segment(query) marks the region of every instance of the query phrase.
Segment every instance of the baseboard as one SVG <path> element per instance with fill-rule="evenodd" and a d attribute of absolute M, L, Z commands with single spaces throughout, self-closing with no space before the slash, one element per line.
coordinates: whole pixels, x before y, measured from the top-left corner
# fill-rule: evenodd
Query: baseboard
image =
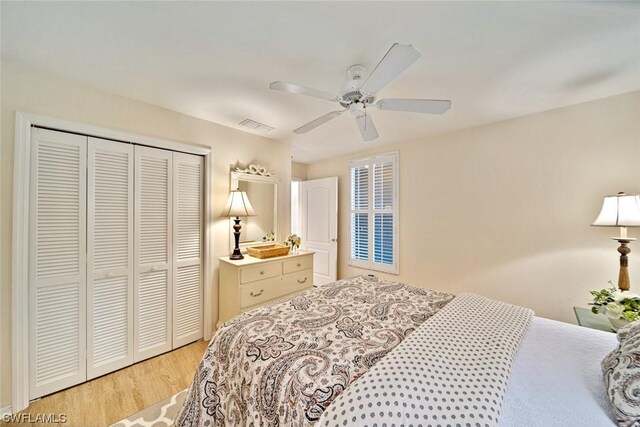
<path fill-rule="evenodd" d="M 8 414 L 12 414 L 12 408 L 10 405 L 2 408 L 0 408 L 0 417 L 5 415 Z"/>

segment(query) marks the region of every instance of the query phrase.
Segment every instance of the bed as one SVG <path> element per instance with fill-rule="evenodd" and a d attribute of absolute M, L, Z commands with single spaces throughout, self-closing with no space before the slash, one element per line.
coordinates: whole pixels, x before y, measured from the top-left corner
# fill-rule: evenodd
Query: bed
<path fill-rule="evenodd" d="M 230 320 L 216 332 L 200 364 L 175 424 L 181 426 L 383 426 L 382 422 L 406 426 L 455 425 L 486 426 L 518 426 L 615 425 L 602 384 L 600 360 L 617 345 L 615 335 L 535 317 L 530 310 L 468 294 L 458 296 L 426 290 L 369 276 L 358 276 L 308 291 L 290 300 L 255 309 Z"/>

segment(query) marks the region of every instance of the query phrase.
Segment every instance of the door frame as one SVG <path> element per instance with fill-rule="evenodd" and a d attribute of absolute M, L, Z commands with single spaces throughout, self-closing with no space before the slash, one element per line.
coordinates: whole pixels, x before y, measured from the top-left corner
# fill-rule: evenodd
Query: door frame
<path fill-rule="evenodd" d="M 29 406 L 29 294 L 28 290 L 29 276 L 29 221 L 31 128 L 35 126 L 85 135 L 127 143 L 131 143 L 204 156 L 204 207 L 203 218 L 214 217 L 211 193 L 214 187 L 213 176 L 213 155 L 211 147 L 181 143 L 139 134 L 126 132 L 17 111 L 16 110 L 15 129 L 13 188 L 12 249 L 12 403 L 11 412 L 15 413 Z M 203 258 L 203 320 L 204 338 L 212 335 L 213 291 L 213 227 L 204 227 Z"/>

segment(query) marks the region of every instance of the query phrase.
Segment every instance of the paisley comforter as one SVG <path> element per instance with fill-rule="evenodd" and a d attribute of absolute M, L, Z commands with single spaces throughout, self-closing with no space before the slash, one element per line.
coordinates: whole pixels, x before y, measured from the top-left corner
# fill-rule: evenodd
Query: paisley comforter
<path fill-rule="evenodd" d="M 335 398 L 353 382 L 452 299 L 452 295 L 418 288 L 369 276 L 358 276 L 308 291 L 290 300 L 254 309 L 227 322 L 216 332 L 198 368 L 184 404 L 176 420 L 177 426 L 309 426 L 316 422 Z"/>

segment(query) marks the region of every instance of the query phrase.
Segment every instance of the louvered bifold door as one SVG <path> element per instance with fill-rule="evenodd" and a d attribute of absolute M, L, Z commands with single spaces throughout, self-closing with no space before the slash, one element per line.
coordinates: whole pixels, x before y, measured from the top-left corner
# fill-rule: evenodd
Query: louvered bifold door
<path fill-rule="evenodd" d="M 173 276 L 172 257 L 173 226 L 172 221 L 173 210 L 172 203 L 172 152 L 165 150 L 135 146 L 135 173 L 134 266 L 134 361 L 139 361 L 170 350 L 172 346 L 172 285 L 171 280 Z"/>
<path fill-rule="evenodd" d="M 203 333 L 202 310 L 202 269 L 203 201 L 203 160 L 201 156 L 178 153 L 174 153 L 174 248 L 174 289 L 173 312 L 173 349 L 202 338 Z"/>
<path fill-rule="evenodd" d="M 86 377 L 86 144 L 87 137 L 42 129 L 32 128 L 30 191 L 29 293 L 30 389 L 29 397 L 33 399 L 73 385 L 85 381 Z"/>
<path fill-rule="evenodd" d="M 88 146 L 87 255 L 87 378 L 91 379 L 133 363 L 133 195 L 134 150 L 132 145 L 93 138 L 89 138 Z"/>

